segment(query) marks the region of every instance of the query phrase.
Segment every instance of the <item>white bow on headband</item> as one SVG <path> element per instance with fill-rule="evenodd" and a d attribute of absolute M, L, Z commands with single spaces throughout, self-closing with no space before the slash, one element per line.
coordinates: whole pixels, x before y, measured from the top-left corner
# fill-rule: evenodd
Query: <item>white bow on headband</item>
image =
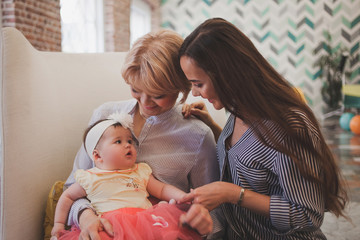
<path fill-rule="evenodd" d="M 86 150 L 91 159 L 94 160 L 93 156 L 93 152 L 99 140 L 107 128 L 117 123 L 120 123 L 124 128 L 128 129 L 132 129 L 133 125 L 133 121 L 132 117 L 128 113 L 122 112 L 120 113 L 115 113 L 106 118 L 106 120 L 100 122 L 91 128 L 87 135 L 85 140 L 85 144 Z"/>

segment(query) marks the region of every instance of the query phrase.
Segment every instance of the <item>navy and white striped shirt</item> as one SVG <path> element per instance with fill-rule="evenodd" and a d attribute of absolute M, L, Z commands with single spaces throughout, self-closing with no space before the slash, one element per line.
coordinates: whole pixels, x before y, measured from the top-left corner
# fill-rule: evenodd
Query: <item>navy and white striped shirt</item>
<path fill-rule="evenodd" d="M 321 188 L 316 184 L 307 180 L 301 176 L 298 168 L 290 157 L 263 144 L 255 134 L 253 126 L 249 128 L 235 145 L 227 151 L 225 141 L 232 133 L 234 129 L 235 116 L 231 114 L 218 140 L 217 151 L 221 172 L 221 180 L 231 182 L 244 188 L 262 194 L 270 196 L 270 218 L 263 216 L 234 204 L 227 203 L 222 205 L 223 212 L 227 222 L 227 239 L 327 239 L 319 229 L 323 221 L 325 204 Z M 300 136 L 306 132 L 310 133 L 312 143 L 318 150 L 319 144 L 319 133 L 307 117 L 301 112 L 292 110 L 287 119 Z M 303 146 L 296 145 L 290 138 L 278 131 L 274 123 L 266 122 L 273 132 L 279 133 L 275 137 L 285 145 L 295 147 L 297 154 L 301 157 L 301 161 L 305 161 L 316 174 L 321 174 L 318 162 Z M 303 122 L 297 120 L 299 115 Z"/>

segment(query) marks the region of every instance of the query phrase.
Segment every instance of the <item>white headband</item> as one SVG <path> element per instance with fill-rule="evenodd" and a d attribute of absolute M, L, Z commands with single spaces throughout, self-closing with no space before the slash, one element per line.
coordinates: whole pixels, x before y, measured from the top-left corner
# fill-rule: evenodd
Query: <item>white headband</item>
<path fill-rule="evenodd" d="M 85 141 L 85 144 L 86 150 L 89 156 L 92 160 L 94 160 L 93 156 L 93 152 L 99 140 L 107 128 L 117 123 L 120 123 L 123 127 L 127 129 L 131 129 L 132 127 L 133 120 L 131 116 L 128 114 L 123 112 L 121 113 L 116 113 L 112 114 L 105 120 L 93 126 L 87 134 Z"/>

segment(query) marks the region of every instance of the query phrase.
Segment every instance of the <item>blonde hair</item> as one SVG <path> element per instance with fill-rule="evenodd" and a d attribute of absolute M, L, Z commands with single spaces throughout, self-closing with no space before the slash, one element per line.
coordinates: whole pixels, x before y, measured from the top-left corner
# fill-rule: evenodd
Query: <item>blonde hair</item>
<path fill-rule="evenodd" d="M 149 94 L 155 95 L 174 94 L 181 92 L 183 96 L 181 100 L 182 104 L 186 100 L 191 88 L 191 84 L 182 71 L 179 63 L 178 54 L 180 48 L 183 42 L 183 38 L 175 32 L 170 30 L 160 30 L 155 32 L 151 32 L 138 39 L 134 44 L 132 48 L 127 55 L 125 59 L 125 63 L 122 69 L 122 75 L 126 83 L 136 87 L 136 85 L 146 90 Z"/>

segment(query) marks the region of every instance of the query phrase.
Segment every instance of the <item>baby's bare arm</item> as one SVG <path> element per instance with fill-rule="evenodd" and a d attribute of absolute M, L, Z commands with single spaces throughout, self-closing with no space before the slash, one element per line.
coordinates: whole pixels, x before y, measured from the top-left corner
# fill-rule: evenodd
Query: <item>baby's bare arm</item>
<path fill-rule="evenodd" d="M 172 199 L 174 199 L 177 201 L 181 199 L 186 193 L 179 189 L 171 185 L 167 184 L 164 183 L 158 180 L 152 175 L 151 175 L 148 182 L 147 186 L 147 190 L 149 194 L 161 200 L 165 200 L 168 201 Z"/>
<path fill-rule="evenodd" d="M 52 230 L 51 235 L 54 236 L 58 236 L 58 234 L 62 229 L 63 231 L 67 218 L 68 214 L 72 205 L 74 201 L 78 199 L 86 196 L 86 192 L 85 191 L 78 183 L 74 183 L 67 189 L 63 192 L 57 204 L 55 212 L 54 223 L 54 227 Z"/>

